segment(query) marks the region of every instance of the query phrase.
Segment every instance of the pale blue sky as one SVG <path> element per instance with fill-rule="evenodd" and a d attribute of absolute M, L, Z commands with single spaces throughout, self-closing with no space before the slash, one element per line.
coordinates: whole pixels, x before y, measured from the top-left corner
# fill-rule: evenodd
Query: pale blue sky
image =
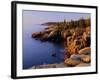
<path fill-rule="evenodd" d="M 90 13 L 80 13 L 66 12 L 53 12 L 39 11 L 33 11 L 23 10 L 23 25 L 25 26 L 29 26 L 35 24 L 41 24 L 47 22 L 58 22 L 59 20 L 59 22 L 64 20 L 65 19 L 68 21 L 72 19 L 73 20 L 77 20 L 81 18 L 89 18 L 91 16 Z"/>

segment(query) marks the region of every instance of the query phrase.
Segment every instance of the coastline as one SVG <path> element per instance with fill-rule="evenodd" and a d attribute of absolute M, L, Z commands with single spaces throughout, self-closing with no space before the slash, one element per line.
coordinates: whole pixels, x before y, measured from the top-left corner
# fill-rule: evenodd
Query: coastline
<path fill-rule="evenodd" d="M 73 67 L 90 66 L 91 62 L 91 42 L 90 44 L 91 40 L 91 38 L 90 34 L 91 36 L 90 19 L 79 19 L 78 21 L 74 21 L 66 22 L 66 20 L 63 21 L 63 23 L 59 23 L 59 22 L 54 24 L 54 22 L 51 26 L 51 22 L 48 26 L 44 31 L 35 33 L 33 31 L 32 38 L 38 39 L 36 40 L 40 40 L 44 42 L 46 41 L 51 42 L 57 44 L 61 43 L 62 41 L 64 45 L 64 61 L 62 63 L 46 64 L 41 65 L 37 66 L 35 66 L 31 67 L 35 69 L 46 68 L 56 68 L 69 67 Z M 52 56 L 56 56 L 55 52 L 53 55 L 52 53 Z"/>
<path fill-rule="evenodd" d="M 50 68 L 61 68 L 68 67 L 62 62 L 58 63 L 48 64 L 39 65 L 37 66 L 33 66 L 29 69 L 37 69 Z"/>
<path fill-rule="evenodd" d="M 28 69 L 40 69 L 53 68 L 60 68 L 71 67 L 67 65 L 63 62 L 60 63 L 56 63 L 50 64 L 45 64 L 36 66 L 32 66 L 31 68 Z M 82 62 L 79 64 L 75 66 L 78 67 L 86 67 L 92 65 L 90 63 L 86 63 Z"/>

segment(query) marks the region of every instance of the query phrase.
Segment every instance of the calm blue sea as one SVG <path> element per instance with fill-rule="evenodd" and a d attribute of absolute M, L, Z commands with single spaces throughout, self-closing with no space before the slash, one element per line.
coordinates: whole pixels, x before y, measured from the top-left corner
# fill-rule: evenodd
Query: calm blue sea
<path fill-rule="evenodd" d="M 27 69 L 32 67 L 33 66 L 45 64 L 59 63 L 63 61 L 63 56 L 62 52 L 64 49 L 64 47 L 63 46 L 48 42 L 42 42 L 38 40 L 36 40 L 33 38 L 32 37 L 32 33 L 35 32 L 43 31 L 45 27 L 48 27 L 46 26 L 41 25 L 37 24 L 35 24 L 31 26 L 31 29 L 30 27 L 26 29 L 23 28 L 23 33 L 22 31 L 23 37 L 23 69 Z M 53 53 L 57 53 L 56 57 L 51 56 L 52 54 Z"/>

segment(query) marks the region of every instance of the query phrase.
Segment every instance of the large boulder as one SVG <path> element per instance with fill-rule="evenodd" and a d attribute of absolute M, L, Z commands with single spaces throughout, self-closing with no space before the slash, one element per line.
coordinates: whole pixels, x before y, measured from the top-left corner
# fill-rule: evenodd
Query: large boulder
<path fill-rule="evenodd" d="M 68 66 L 73 67 L 79 64 L 80 64 L 81 61 L 79 60 L 77 60 L 69 58 L 65 60 L 64 63 Z"/>
<path fill-rule="evenodd" d="M 77 54 L 74 54 L 69 57 L 72 59 L 77 60 L 81 60 L 81 56 Z"/>
<path fill-rule="evenodd" d="M 90 63 L 91 61 L 91 56 L 90 55 L 86 55 L 82 54 L 83 55 L 76 54 L 72 54 L 74 55 L 71 55 L 70 59 L 71 57 L 71 59 L 79 61 L 79 60 L 85 63 Z"/>
<path fill-rule="evenodd" d="M 90 47 L 86 47 L 84 48 L 79 50 L 78 52 L 79 54 L 90 55 L 91 51 L 91 48 Z"/>
<path fill-rule="evenodd" d="M 82 57 L 81 60 L 86 63 L 90 63 L 91 61 L 91 56 L 87 55 L 86 55 Z"/>

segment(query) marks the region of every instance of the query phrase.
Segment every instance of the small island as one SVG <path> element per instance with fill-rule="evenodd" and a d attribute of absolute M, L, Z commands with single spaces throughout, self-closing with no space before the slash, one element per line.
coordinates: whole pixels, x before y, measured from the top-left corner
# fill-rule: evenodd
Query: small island
<path fill-rule="evenodd" d="M 86 19 L 82 18 L 78 20 L 65 21 L 67 20 L 65 19 L 64 21 L 60 22 L 49 22 L 41 24 L 42 25 L 44 25 L 49 26 L 45 28 L 44 31 L 37 32 L 33 32 L 32 34 L 32 38 L 37 39 L 35 40 L 39 40 L 43 42 L 50 42 L 56 44 L 63 44 L 64 46 L 64 50 L 63 55 L 64 55 L 63 59 L 63 63 L 46 64 L 33 67 L 36 68 L 41 68 L 52 67 L 63 66 L 72 67 L 83 66 L 81 67 L 86 66 L 90 66 L 91 60 L 91 42 L 90 44 L 91 40 L 91 23 L 90 18 Z M 56 57 L 56 53 L 54 53 L 50 56 L 55 57 Z"/>

